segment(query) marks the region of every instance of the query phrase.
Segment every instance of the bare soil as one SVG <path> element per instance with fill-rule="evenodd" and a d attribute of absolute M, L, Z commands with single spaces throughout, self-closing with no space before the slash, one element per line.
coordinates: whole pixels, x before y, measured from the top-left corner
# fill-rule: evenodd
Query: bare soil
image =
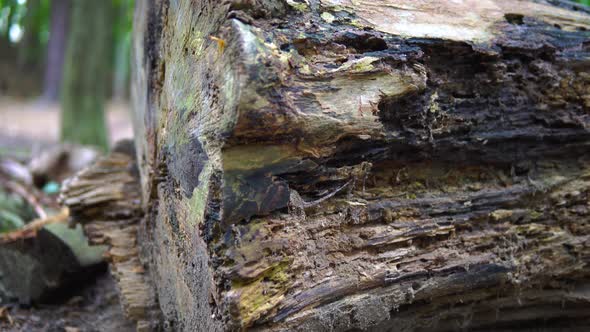
<path fill-rule="evenodd" d="M 134 325 L 124 317 L 116 290 L 115 282 L 109 273 L 105 272 L 96 276 L 89 276 L 90 281 L 85 285 L 72 285 L 73 289 L 65 290 L 62 298 L 56 304 L 35 305 L 27 308 L 16 305 L 8 306 L 7 315 L 0 316 L 0 331 L 19 332 L 37 331 L 52 332 L 74 332 L 115 331 L 119 332 L 134 331 Z"/>

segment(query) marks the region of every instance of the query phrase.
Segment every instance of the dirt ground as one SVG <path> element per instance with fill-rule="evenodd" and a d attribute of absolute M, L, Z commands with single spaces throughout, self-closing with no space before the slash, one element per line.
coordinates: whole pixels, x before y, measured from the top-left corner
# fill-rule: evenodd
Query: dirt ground
<path fill-rule="evenodd" d="M 25 308 L 15 305 L 4 307 L 8 310 L 0 319 L 0 331 L 17 332 L 39 331 L 48 332 L 126 332 L 135 331 L 134 325 L 124 317 L 117 294 L 115 282 L 107 271 L 96 276 L 90 276 L 90 282 L 84 286 L 77 285 L 75 289 L 70 290 L 71 294 L 65 297 L 63 302 L 49 305 L 37 305 L 29 308 Z"/>
<path fill-rule="evenodd" d="M 49 104 L 37 101 L 32 101 L 3 97 L 0 101 L 0 155 L 22 155 L 51 144 L 58 142 L 59 136 L 59 104 Z M 128 104 L 117 102 L 108 103 L 107 112 L 107 118 L 110 140 L 111 144 L 123 138 L 129 138 L 133 136 Z"/>
<path fill-rule="evenodd" d="M 27 308 L 17 305 L 0 305 L 0 331 L 41 331 L 50 332 L 135 331 L 133 325 L 125 319 L 117 294 L 115 282 L 109 273 L 106 271 L 97 275 L 89 275 L 87 284 L 75 285 L 64 291 L 64 298 L 57 303 L 49 305 L 37 305 Z M 0 98 L 0 157 L 13 157 L 24 160 L 40 149 L 58 142 L 59 134 L 59 105 L 50 105 L 34 101 L 25 101 L 16 99 Z M 132 128 L 127 104 L 122 103 L 109 103 L 107 113 L 109 133 L 111 144 L 120 139 L 132 137 Z"/>

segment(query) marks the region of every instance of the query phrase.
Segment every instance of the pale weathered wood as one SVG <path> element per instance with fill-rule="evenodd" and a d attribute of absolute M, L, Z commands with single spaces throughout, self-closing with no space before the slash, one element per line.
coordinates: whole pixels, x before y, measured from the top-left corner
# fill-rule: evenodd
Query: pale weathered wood
<path fill-rule="evenodd" d="M 100 158 L 92 165 L 66 181 L 60 197 L 61 202 L 70 209 L 72 222 L 83 224 L 85 232 L 92 244 L 109 246 L 106 254 L 112 274 L 117 282 L 121 302 L 127 318 L 136 322 L 138 331 L 156 331 L 161 329 L 162 322 L 154 287 L 145 268 L 139 257 L 137 239 L 138 225 L 143 216 L 141 205 L 138 173 L 131 142 L 121 142 L 108 157 Z"/>
<path fill-rule="evenodd" d="M 589 233 L 590 144 L 590 16 L 587 9 L 561 1 L 250 0 L 216 1 L 159 1 L 138 3 L 135 22 L 133 99 L 145 218 L 140 227 L 141 254 L 148 260 L 164 316 L 175 329 L 300 331 L 357 330 L 394 331 L 555 327 L 588 328 Z"/>

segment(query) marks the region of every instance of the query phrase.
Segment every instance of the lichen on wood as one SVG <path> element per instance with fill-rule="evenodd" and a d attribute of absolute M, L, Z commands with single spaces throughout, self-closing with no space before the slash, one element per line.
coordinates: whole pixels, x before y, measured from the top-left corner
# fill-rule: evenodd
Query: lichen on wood
<path fill-rule="evenodd" d="M 142 252 L 149 260 L 164 315 L 180 331 L 200 326 L 208 330 L 451 330 L 462 328 L 511 328 L 523 323 L 532 326 L 561 326 L 567 320 L 586 327 L 589 299 L 583 290 L 587 285 L 588 228 L 590 85 L 588 48 L 590 13 L 541 1 L 380 1 L 318 0 L 294 1 L 163 1 L 138 6 L 136 35 L 135 114 L 144 206 L 147 216 L 141 227 Z M 314 204 L 293 204 L 293 196 Z"/>

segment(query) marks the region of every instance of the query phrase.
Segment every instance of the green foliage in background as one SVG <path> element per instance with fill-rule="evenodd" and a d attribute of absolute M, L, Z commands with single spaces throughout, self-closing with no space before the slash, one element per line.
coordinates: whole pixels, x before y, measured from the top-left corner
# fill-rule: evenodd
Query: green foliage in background
<path fill-rule="evenodd" d="M 116 99 L 122 99 L 127 96 L 129 91 L 130 63 L 130 55 L 132 35 L 133 18 L 134 0 L 114 0 L 114 4 L 115 18 L 113 24 L 113 37 L 114 39 L 113 58 L 111 62 L 113 76 L 111 80 L 112 84 L 112 96 Z"/>
<path fill-rule="evenodd" d="M 134 0 L 72 0 L 70 9 L 67 39 L 68 45 L 65 49 L 63 74 L 61 84 L 57 83 L 51 86 L 61 86 L 61 103 L 62 107 L 61 128 L 62 140 L 74 143 L 93 145 L 107 149 L 107 136 L 104 112 L 105 98 L 127 99 L 129 89 L 131 36 L 133 20 Z M 46 65 L 52 13 L 52 4 L 58 4 L 53 0 L 0 0 L 0 52 L 5 49 L 9 60 L 14 62 L 23 73 L 42 73 Z"/>
<path fill-rule="evenodd" d="M 20 43 L 23 39 L 26 33 L 34 37 L 40 46 L 46 46 L 48 40 L 49 32 L 50 6 L 50 0 L 29 0 L 25 1 L 11 0 L 0 0 L 0 36 L 4 37 L 6 40 L 10 40 L 10 33 L 11 29 L 16 28 L 21 31 L 22 37 L 17 41 L 13 41 L 13 43 Z"/>
<path fill-rule="evenodd" d="M 35 218 L 35 214 L 31 207 L 19 196 L 8 193 L 1 188 L 0 189 L 0 233 L 12 231 L 23 227 L 25 223 Z"/>
<path fill-rule="evenodd" d="M 11 44 L 18 49 L 18 65 L 40 68 L 45 65 L 46 52 L 50 34 L 51 0 L 0 0 L 0 44 L 4 43 Z M 127 94 L 127 86 L 129 78 L 131 37 L 133 20 L 134 0 L 98 0 L 102 2 L 110 2 L 113 8 L 109 41 L 112 45 L 109 49 L 108 78 L 111 82 L 107 87 L 112 89 L 114 97 L 123 89 Z M 17 35 L 18 39 L 11 39 L 11 29 L 14 37 Z M 73 0 L 73 4 L 79 0 Z"/>
<path fill-rule="evenodd" d="M 20 24 L 22 33 L 19 43 L 18 63 L 20 67 L 28 66 L 33 67 L 41 67 L 45 58 L 44 51 L 47 45 L 48 39 L 49 20 L 50 10 L 49 0 L 27 0 L 24 15 Z"/>

